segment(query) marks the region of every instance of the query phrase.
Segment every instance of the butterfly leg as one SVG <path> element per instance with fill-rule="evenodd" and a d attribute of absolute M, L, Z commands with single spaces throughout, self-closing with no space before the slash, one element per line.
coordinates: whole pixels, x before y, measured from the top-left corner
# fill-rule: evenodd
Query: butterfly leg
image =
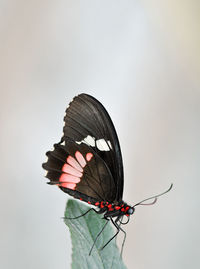
<path fill-rule="evenodd" d="M 113 224 L 117 229 L 117 231 L 112 238 L 108 239 L 110 240 L 100 249 L 102 250 L 116 237 L 121 229 L 117 222 L 118 222 L 119 218 L 117 218 L 114 222 L 111 216 L 110 219 Z"/>
<path fill-rule="evenodd" d="M 121 221 L 119 225 L 117 224 L 121 232 L 122 231 L 124 234 L 124 238 L 122 244 L 121 251 L 120 255 L 122 256 L 124 246 L 126 239 L 126 232 L 119 226 L 122 224 L 123 224 Z"/>
<path fill-rule="evenodd" d="M 109 221 L 110 220 L 107 220 L 103 227 L 97 235 L 90 250 L 89 255 L 90 256 L 94 247 L 97 240 L 101 234 L 103 232 Z"/>
<path fill-rule="evenodd" d="M 97 214 L 101 214 L 102 212 L 100 210 L 98 211 L 93 208 L 91 208 L 84 213 L 83 214 L 76 217 L 71 217 L 73 218 L 69 217 L 63 217 L 63 219 L 76 219 L 84 216 L 90 212 L 91 211 L 93 211 L 97 213 Z"/>

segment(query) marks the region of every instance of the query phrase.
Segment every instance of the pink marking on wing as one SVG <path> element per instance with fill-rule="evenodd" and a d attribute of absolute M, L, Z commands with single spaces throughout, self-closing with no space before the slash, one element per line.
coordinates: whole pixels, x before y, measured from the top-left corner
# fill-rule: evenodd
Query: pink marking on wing
<path fill-rule="evenodd" d="M 62 182 L 75 183 L 79 183 L 80 182 L 80 178 L 75 176 L 63 173 L 63 175 L 62 173 L 59 179 L 59 182 L 62 183 Z"/>
<path fill-rule="evenodd" d="M 74 190 L 76 186 L 77 185 L 73 183 L 69 183 L 67 182 L 65 183 L 60 183 L 60 186 L 66 188 Z"/>
<path fill-rule="evenodd" d="M 79 163 L 83 168 L 86 166 L 86 161 L 83 156 L 79 151 L 76 151 L 75 156 Z"/>
<path fill-rule="evenodd" d="M 92 159 L 93 155 L 92 153 L 87 153 L 86 155 L 86 159 L 88 162 Z"/>
<path fill-rule="evenodd" d="M 77 170 L 81 172 L 83 172 L 83 170 L 79 163 L 76 161 L 76 159 L 71 156 L 68 156 L 67 159 L 68 164 L 69 164 Z"/>
<path fill-rule="evenodd" d="M 63 173 L 64 172 L 80 178 L 81 176 L 82 178 L 82 173 L 68 164 L 64 164 L 62 168 Z"/>

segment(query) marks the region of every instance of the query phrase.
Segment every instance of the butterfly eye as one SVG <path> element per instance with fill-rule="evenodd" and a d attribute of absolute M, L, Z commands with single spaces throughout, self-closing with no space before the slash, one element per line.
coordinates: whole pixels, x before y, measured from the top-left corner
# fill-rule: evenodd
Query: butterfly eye
<path fill-rule="evenodd" d="M 131 215 L 132 214 L 133 214 L 135 210 L 134 207 L 130 207 L 127 212 L 127 214 Z"/>

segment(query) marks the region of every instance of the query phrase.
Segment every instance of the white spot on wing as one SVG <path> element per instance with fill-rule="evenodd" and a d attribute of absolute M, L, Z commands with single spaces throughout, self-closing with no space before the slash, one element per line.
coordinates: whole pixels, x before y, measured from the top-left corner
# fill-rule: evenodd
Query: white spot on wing
<path fill-rule="evenodd" d="M 110 141 L 108 140 L 107 142 L 110 148 L 111 150 L 112 148 L 112 146 Z"/>
<path fill-rule="evenodd" d="M 77 144 L 85 143 L 86 144 L 93 147 L 95 146 L 95 138 L 90 136 L 89 134 L 87 137 L 80 141 L 76 141 Z"/>
<path fill-rule="evenodd" d="M 95 138 L 90 136 L 89 134 L 84 140 L 86 143 L 93 147 L 95 146 Z"/>
<path fill-rule="evenodd" d="M 108 140 L 107 142 L 106 140 L 102 138 L 95 141 L 95 137 L 93 137 L 89 135 L 87 137 L 80 141 L 76 141 L 76 143 L 80 145 L 82 143 L 84 143 L 88 145 L 88 146 L 95 147 L 95 146 L 101 151 L 110 151 L 111 148 L 112 150 L 112 146 L 110 141 Z"/>
<path fill-rule="evenodd" d="M 109 151 L 110 149 L 107 143 L 104 139 L 100 139 L 96 141 L 97 148 L 102 151 Z"/>

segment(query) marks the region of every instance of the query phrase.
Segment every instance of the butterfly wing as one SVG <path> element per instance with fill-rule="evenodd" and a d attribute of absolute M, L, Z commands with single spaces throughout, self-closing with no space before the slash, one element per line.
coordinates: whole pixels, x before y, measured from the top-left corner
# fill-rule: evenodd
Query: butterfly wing
<path fill-rule="evenodd" d="M 106 164 L 99 156 L 95 151 L 83 143 L 80 145 L 68 139 L 64 145 L 56 144 L 54 146 L 54 150 L 46 153 L 48 158 L 47 162 L 43 164 L 43 168 L 48 171 L 46 177 L 50 179 L 49 184 L 53 184 L 58 186 L 65 192 L 79 199 L 95 204 L 95 202 L 106 201 L 111 202 L 114 200 L 116 191 L 115 183 L 109 169 Z"/>
<path fill-rule="evenodd" d="M 79 143 L 84 143 L 91 147 L 107 165 L 114 180 L 116 191 L 114 200 L 118 201 L 122 200 L 123 190 L 123 170 L 122 157 L 119 142 L 115 128 L 110 117 L 108 113 L 101 103 L 93 97 L 89 95 L 85 94 L 80 94 L 73 99 L 66 111 L 66 114 L 64 119 L 65 125 L 63 130 L 64 134 L 62 141 L 65 141 L 69 138 Z"/>
<path fill-rule="evenodd" d="M 121 153 L 117 135 L 113 124 L 107 112 L 100 102 L 90 96 L 85 94 L 81 94 L 72 101 L 66 111 L 64 130 L 64 134 L 60 143 L 54 145 L 54 150 L 47 152 L 48 161 L 42 167 L 48 171 L 46 177 L 50 179 L 49 184 L 56 184 L 64 191 L 76 198 L 80 198 L 88 202 L 105 201 L 112 202 L 121 200 L 123 191 L 123 169 Z"/>

